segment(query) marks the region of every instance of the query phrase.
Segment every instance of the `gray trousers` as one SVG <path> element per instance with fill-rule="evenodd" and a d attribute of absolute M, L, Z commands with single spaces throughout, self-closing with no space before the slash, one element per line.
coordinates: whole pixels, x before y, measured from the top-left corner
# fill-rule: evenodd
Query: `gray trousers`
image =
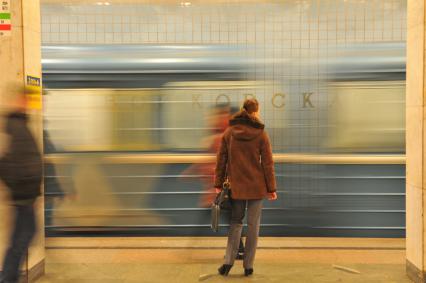
<path fill-rule="evenodd" d="M 243 265 L 245 269 L 253 268 L 254 261 L 257 245 L 261 215 L 262 204 L 263 200 L 232 200 L 232 213 L 225 258 L 224 264 L 228 264 L 233 265 L 238 251 L 243 225 L 243 221 L 245 214 L 246 208 L 247 206 L 247 224 L 248 228 L 246 238 Z"/>

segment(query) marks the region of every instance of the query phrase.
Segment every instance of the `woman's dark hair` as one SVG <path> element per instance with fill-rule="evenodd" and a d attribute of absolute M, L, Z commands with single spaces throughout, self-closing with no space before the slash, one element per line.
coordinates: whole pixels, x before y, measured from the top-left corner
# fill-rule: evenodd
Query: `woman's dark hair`
<path fill-rule="evenodd" d="M 247 99 L 244 101 L 243 108 L 244 109 L 246 110 L 248 114 L 252 114 L 253 113 L 258 112 L 259 108 L 259 102 L 254 98 L 250 98 L 252 99 Z"/>

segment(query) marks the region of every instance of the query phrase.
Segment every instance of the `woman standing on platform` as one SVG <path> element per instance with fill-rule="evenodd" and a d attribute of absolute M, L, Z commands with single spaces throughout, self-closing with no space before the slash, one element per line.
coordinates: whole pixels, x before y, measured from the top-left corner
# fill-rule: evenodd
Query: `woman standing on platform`
<path fill-rule="evenodd" d="M 227 275 L 232 267 L 238 251 L 245 213 L 247 206 L 247 224 L 248 228 L 245 246 L 245 251 L 243 263 L 245 276 L 253 274 L 253 266 L 258 238 L 262 205 L 262 200 L 266 197 L 270 200 L 277 200 L 274 166 L 271 147 L 268 135 L 264 130 L 264 125 L 259 118 L 259 102 L 255 99 L 246 99 L 243 108 L 231 118 L 228 129 L 224 132 L 218 154 L 215 175 L 215 188 L 221 189 L 227 177 L 231 187 L 232 209 L 231 225 L 229 231 L 226 253 L 224 263 L 218 270 L 221 275 Z"/>

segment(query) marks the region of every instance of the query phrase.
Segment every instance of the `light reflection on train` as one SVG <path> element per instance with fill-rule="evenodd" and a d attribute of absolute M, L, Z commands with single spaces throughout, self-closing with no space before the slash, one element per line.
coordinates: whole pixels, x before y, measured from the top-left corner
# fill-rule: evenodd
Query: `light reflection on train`
<path fill-rule="evenodd" d="M 260 62 L 246 56 L 242 47 L 206 46 L 49 46 L 43 48 L 43 80 L 47 89 L 44 97 L 46 130 L 54 146 L 47 158 L 56 164 L 46 172 L 47 211 L 46 219 L 48 233 L 95 232 L 104 230 L 108 232 L 165 235 L 209 235 L 208 209 L 197 206 L 205 186 L 201 173 L 185 174 L 193 162 L 212 164 L 212 160 L 198 159 L 198 154 L 207 152 L 218 108 L 227 107 L 237 109 L 246 96 L 256 96 L 262 103 L 261 113 L 273 141 L 275 153 L 304 151 L 306 140 L 313 136 L 316 153 L 402 153 L 404 146 L 404 45 L 397 43 L 366 46 L 355 46 L 359 70 L 344 60 L 354 57 L 350 48 L 342 49 L 334 60 L 329 60 L 323 72 L 310 80 L 326 89 L 317 100 L 319 105 L 312 105 L 313 112 L 302 108 L 300 102 L 312 104 L 309 95 L 286 92 L 286 86 L 267 74 L 260 79 L 256 69 Z M 309 228 L 321 221 L 310 212 L 297 213 L 297 209 L 309 207 L 311 192 L 286 185 L 287 172 L 282 164 L 277 164 L 278 182 L 285 190 L 285 201 L 269 204 L 264 214 L 266 226 L 272 227 L 265 234 L 276 235 L 292 233 L 299 235 L 316 235 Z M 303 129 L 303 121 L 312 120 L 312 113 L 327 115 L 316 121 L 318 128 Z M 65 192 L 72 192 L 73 198 L 57 198 Z M 295 63 L 286 58 L 282 63 L 292 67 Z M 305 135 L 292 136 L 295 129 Z M 387 65 L 387 59 L 393 59 L 394 65 Z M 261 62 L 267 71 L 267 63 Z"/>

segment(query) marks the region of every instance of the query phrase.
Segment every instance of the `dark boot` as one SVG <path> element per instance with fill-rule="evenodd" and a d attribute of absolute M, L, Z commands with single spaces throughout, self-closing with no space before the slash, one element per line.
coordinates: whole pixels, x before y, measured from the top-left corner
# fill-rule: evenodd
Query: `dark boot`
<path fill-rule="evenodd" d="M 246 269 L 245 267 L 244 271 L 244 275 L 247 276 L 251 276 L 252 275 L 254 270 L 253 269 L 253 268 Z"/>
<path fill-rule="evenodd" d="M 223 264 L 218 270 L 218 271 L 220 275 L 227 276 L 229 273 L 233 265 L 225 264 Z"/>

